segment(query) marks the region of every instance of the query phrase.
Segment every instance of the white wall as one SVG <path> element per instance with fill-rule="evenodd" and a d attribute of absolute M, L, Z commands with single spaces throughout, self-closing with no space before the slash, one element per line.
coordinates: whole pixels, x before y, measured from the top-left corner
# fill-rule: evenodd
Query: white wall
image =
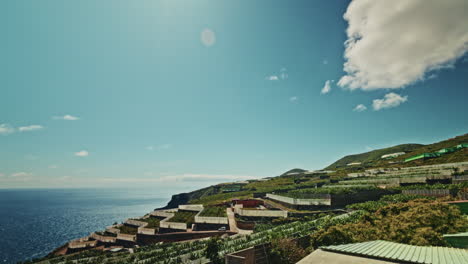
<path fill-rule="evenodd" d="M 195 217 L 195 223 L 199 223 L 216 224 L 228 224 L 228 220 L 227 216 L 225 217 L 216 217 L 202 216 L 198 216 L 200 215 L 202 211 L 200 211 Z"/>
<path fill-rule="evenodd" d="M 266 197 L 271 199 L 274 200 L 294 205 L 331 205 L 331 199 L 297 199 L 278 195 L 272 194 L 267 194 Z"/>

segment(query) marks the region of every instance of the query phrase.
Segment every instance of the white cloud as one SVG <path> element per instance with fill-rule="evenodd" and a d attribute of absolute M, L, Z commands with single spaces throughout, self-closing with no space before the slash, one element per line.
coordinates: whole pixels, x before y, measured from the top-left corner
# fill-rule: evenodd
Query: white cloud
<path fill-rule="evenodd" d="M 254 176 L 240 175 L 211 174 L 191 174 L 171 175 L 167 175 L 163 176 L 155 177 L 153 173 L 149 172 L 145 172 L 144 175 L 147 176 L 152 176 L 148 178 L 114 178 L 116 177 L 108 178 L 101 178 L 100 180 L 104 182 L 111 182 L 116 183 L 116 182 L 139 183 L 150 183 L 154 182 L 158 183 L 189 182 L 209 181 L 214 183 L 217 182 L 219 183 L 229 181 L 236 181 L 254 179 L 259 177 Z"/>
<path fill-rule="evenodd" d="M 20 132 L 24 132 L 40 130 L 44 129 L 44 127 L 40 125 L 31 125 L 27 126 L 23 126 L 18 128 L 19 133 Z"/>
<path fill-rule="evenodd" d="M 285 80 L 289 78 L 289 76 L 285 67 L 283 67 L 282 69 L 281 67 L 279 74 L 273 74 L 266 77 L 264 78 L 269 81 L 274 81 Z"/>
<path fill-rule="evenodd" d="M 60 120 L 73 121 L 81 119 L 78 117 L 67 114 L 63 116 L 54 116 L 53 119 Z"/>
<path fill-rule="evenodd" d="M 408 100 L 408 96 L 400 96 L 399 94 L 393 93 L 389 93 L 385 95 L 383 99 L 377 99 L 373 100 L 373 109 L 377 111 L 383 109 L 396 107 L 405 102 Z"/>
<path fill-rule="evenodd" d="M 213 30 L 206 28 L 208 29 L 205 29 L 201 32 L 200 37 L 202 44 L 207 47 L 210 47 L 215 44 L 216 40 L 216 35 Z"/>
<path fill-rule="evenodd" d="M 152 146 L 147 146 L 146 149 L 150 151 L 153 151 L 154 149 L 154 147 Z"/>
<path fill-rule="evenodd" d="M 325 59 L 321 62 L 325 65 L 329 64 L 328 63 L 328 60 L 326 59 Z"/>
<path fill-rule="evenodd" d="M 289 98 L 289 101 L 294 103 L 295 102 L 299 99 L 297 96 L 293 96 Z"/>
<path fill-rule="evenodd" d="M 266 80 L 273 81 L 278 81 L 279 79 L 279 77 L 275 75 L 270 75 L 272 76 L 268 76 L 267 75 Z"/>
<path fill-rule="evenodd" d="M 367 107 L 366 106 L 362 104 L 359 104 L 352 110 L 356 112 L 361 112 L 367 110 Z"/>
<path fill-rule="evenodd" d="M 280 75 L 279 77 L 283 80 L 284 80 L 288 79 L 289 76 L 287 72 L 287 69 L 283 67 L 283 69 L 282 67 L 280 71 Z"/>
<path fill-rule="evenodd" d="M 89 155 L 88 151 L 84 150 L 78 152 L 77 153 L 76 151 L 75 156 L 81 157 L 85 157 Z"/>
<path fill-rule="evenodd" d="M 347 74 L 340 79 L 338 84 L 351 90 L 358 89 L 369 90 L 385 88 L 400 88 L 424 79 L 427 73 L 442 68 L 452 66 L 456 59 L 462 56 L 468 49 L 468 0 L 451 0 L 447 1 L 429 0 L 395 0 L 391 1 L 361 0 L 354 0 L 349 5 L 344 17 L 348 22 L 346 48 L 344 55 L 345 59 L 344 70 Z"/>
<path fill-rule="evenodd" d="M 325 83 L 325 84 L 321 91 L 321 94 L 326 94 L 330 92 L 331 90 L 331 83 L 335 80 L 327 80 Z"/>
<path fill-rule="evenodd" d="M 165 144 L 158 146 L 158 149 L 162 150 L 166 150 L 171 148 L 173 146 L 170 144 Z"/>
<path fill-rule="evenodd" d="M 51 169 L 56 169 L 59 167 L 56 165 L 49 165 L 48 168 Z"/>
<path fill-rule="evenodd" d="M 161 150 L 166 150 L 172 148 L 172 145 L 170 144 L 161 144 L 163 145 L 155 146 L 157 147 L 151 145 L 146 147 L 146 148 L 148 151 L 152 151 L 156 149 Z"/>
<path fill-rule="evenodd" d="M 27 177 L 32 176 L 32 173 L 24 172 L 19 172 L 11 174 L 11 177 L 19 178 L 22 177 Z"/>
<path fill-rule="evenodd" d="M 15 129 L 8 124 L 0 124 L 0 135 L 7 135 L 15 132 Z"/>
<path fill-rule="evenodd" d="M 5 175 L 6 174 L 0 173 L 0 177 L 4 177 Z"/>

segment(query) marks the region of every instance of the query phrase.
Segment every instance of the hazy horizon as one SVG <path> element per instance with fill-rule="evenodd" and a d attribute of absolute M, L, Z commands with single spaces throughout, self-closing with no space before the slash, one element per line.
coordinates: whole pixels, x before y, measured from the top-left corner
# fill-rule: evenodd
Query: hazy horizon
<path fill-rule="evenodd" d="M 0 188 L 154 188 L 168 193 L 188 191 L 217 183 L 274 176 L 293 168 L 321 169 L 344 156 L 405 143 L 433 143 L 468 132 L 467 104 L 468 58 L 466 54 L 468 37 L 467 2 L 455 1 L 450 5 L 419 1 L 401 5 L 398 14 L 387 12 L 392 3 L 353 1 L 299 1 L 291 2 L 243 1 L 90 1 L 70 2 L 46 1 L 5 1 L 0 4 L 1 28 L 5 39 L 0 43 L 2 92 L 0 109 Z"/>

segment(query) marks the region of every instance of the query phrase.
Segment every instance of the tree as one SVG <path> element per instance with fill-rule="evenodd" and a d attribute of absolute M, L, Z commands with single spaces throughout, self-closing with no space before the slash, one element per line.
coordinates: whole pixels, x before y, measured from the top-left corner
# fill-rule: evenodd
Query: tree
<path fill-rule="evenodd" d="M 270 263 L 275 264 L 291 264 L 296 263 L 307 255 L 307 252 L 303 249 L 294 241 L 290 239 L 281 239 L 272 241 L 271 247 L 268 253 L 268 257 L 270 261 Z"/>
<path fill-rule="evenodd" d="M 218 237 L 216 237 L 211 239 L 210 239 L 208 243 L 207 242 L 207 247 L 205 250 L 205 256 L 209 259 L 210 259 L 213 264 L 222 264 L 223 262 L 222 258 L 219 255 L 220 246 L 220 242 Z"/>
<path fill-rule="evenodd" d="M 315 247 L 337 244 L 369 241 L 378 239 L 416 245 L 421 245 L 444 246 L 446 243 L 442 236 L 443 234 L 461 232 L 468 230 L 468 220 L 463 216 L 458 208 L 448 204 L 422 199 L 402 203 L 396 203 L 381 207 L 376 212 L 364 214 L 358 222 L 349 224 L 335 225 L 321 230 L 312 235 L 311 244 Z"/>

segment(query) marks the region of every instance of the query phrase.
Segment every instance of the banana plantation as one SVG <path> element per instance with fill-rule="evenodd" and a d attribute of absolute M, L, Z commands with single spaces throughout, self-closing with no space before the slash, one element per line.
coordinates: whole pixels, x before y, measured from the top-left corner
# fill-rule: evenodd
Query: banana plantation
<path fill-rule="evenodd" d="M 169 243 L 164 244 L 160 243 L 134 249 L 134 253 L 128 252 L 124 252 L 114 253 L 98 251 L 97 250 L 84 252 L 80 254 L 54 258 L 41 261 L 42 264 L 98 264 L 102 263 L 109 264 L 125 264 L 129 263 L 142 264 L 149 264 L 156 263 L 160 264 L 179 263 L 204 263 L 208 262 L 204 255 L 205 249 L 209 240 L 199 240 L 191 242 Z M 343 223 L 348 223 L 356 221 L 361 215 L 361 211 L 355 211 L 353 212 L 334 217 L 326 216 L 315 220 L 302 222 L 298 221 L 278 226 L 268 230 L 244 236 L 240 235 L 225 238 L 220 240 L 220 249 L 219 254 L 221 257 L 227 254 L 254 246 L 264 244 L 280 238 L 296 238 L 306 236 L 327 226 Z"/>

